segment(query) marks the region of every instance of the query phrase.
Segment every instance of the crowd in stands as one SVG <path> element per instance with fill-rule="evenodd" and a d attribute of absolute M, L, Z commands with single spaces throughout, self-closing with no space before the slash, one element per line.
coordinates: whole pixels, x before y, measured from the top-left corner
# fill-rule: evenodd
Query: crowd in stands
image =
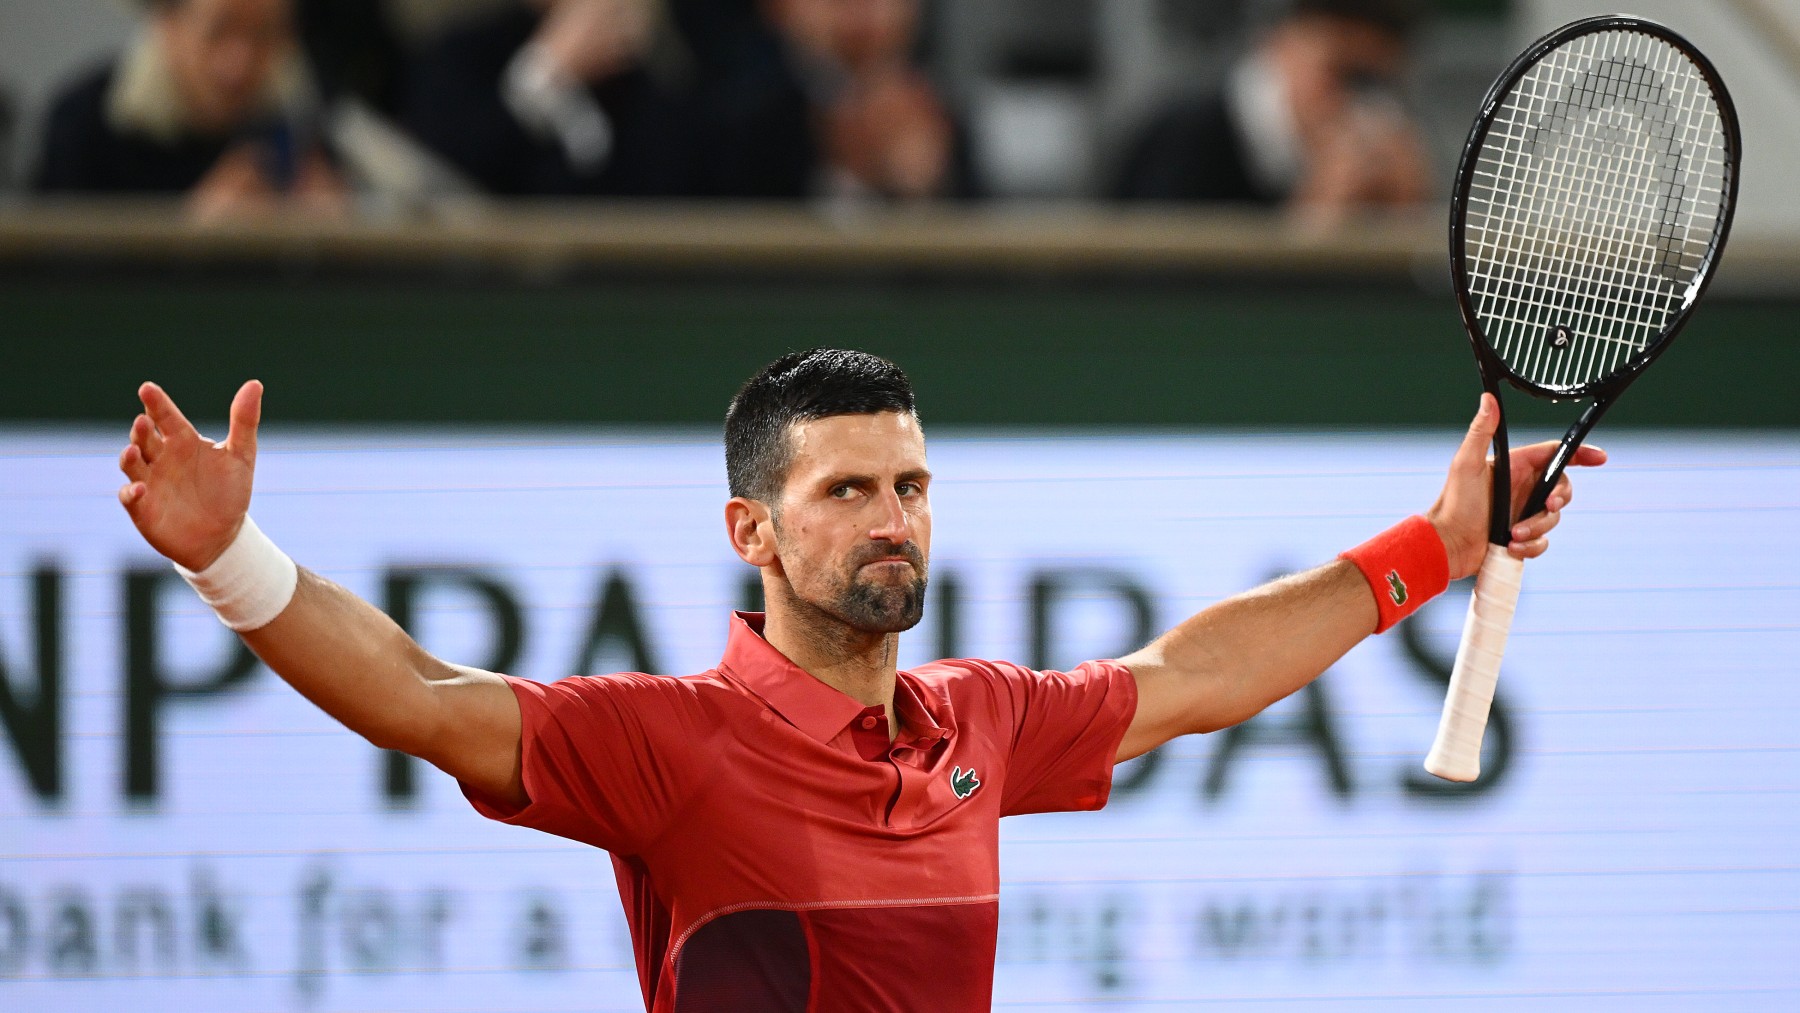
<path fill-rule="evenodd" d="M 286 205 L 322 215 L 347 214 L 358 192 L 424 201 L 446 194 L 770 199 L 829 198 L 896 201 L 982 197 L 968 124 L 920 60 L 920 0 L 507 0 L 470 5 L 467 14 L 422 40 L 404 40 L 374 0 L 139 0 L 143 28 L 124 52 L 66 84 L 47 115 L 33 185 L 40 193 L 181 193 L 196 214 L 209 217 Z M 1403 0 L 1290 0 L 1215 89 L 1170 97 L 1132 141 L 1108 190 L 1118 200 L 1213 200 L 1317 208 L 1405 204 L 1426 197 L 1424 149 L 1400 95 L 1417 5 Z"/>

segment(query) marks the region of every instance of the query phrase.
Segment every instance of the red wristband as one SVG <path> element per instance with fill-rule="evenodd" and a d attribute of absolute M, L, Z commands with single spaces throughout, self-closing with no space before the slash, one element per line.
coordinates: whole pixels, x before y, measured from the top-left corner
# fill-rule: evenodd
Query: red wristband
<path fill-rule="evenodd" d="M 1358 546 L 1340 554 L 1339 558 L 1352 562 L 1363 574 L 1374 594 L 1380 616 L 1375 633 L 1384 632 L 1446 589 L 1449 581 L 1446 549 L 1433 524 L 1422 516 L 1414 515 Z"/>

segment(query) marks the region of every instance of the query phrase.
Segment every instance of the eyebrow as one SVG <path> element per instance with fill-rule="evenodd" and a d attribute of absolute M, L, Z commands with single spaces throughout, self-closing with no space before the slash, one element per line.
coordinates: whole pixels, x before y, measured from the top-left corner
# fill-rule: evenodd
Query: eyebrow
<path fill-rule="evenodd" d="M 871 485 L 877 483 L 877 476 L 866 474 L 841 474 L 827 477 L 819 484 L 827 488 L 842 485 Z M 896 482 L 916 482 L 927 481 L 933 476 L 929 469 L 909 469 L 894 477 Z"/>

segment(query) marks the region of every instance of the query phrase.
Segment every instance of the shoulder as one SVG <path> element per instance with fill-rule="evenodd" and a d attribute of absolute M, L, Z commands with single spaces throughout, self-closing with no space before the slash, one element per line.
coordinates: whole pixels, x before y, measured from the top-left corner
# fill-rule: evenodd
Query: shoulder
<path fill-rule="evenodd" d="M 107 100 L 116 72 L 116 61 L 108 61 L 67 82 L 54 96 L 43 118 L 40 150 L 32 184 L 39 191 L 103 189 L 119 165 L 126 161 L 120 152 L 127 143 L 109 124 L 106 113 Z"/>
<path fill-rule="evenodd" d="M 1217 183 L 1212 180 L 1223 166 L 1230 166 L 1238 160 L 1240 143 L 1222 94 L 1214 92 L 1179 97 L 1160 107 L 1141 127 L 1130 144 L 1114 194 L 1126 198 L 1189 199 L 1216 196 Z"/>
<path fill-rule="evenodd" d="M 909 674 L 920 687 L 959 708 L 964 709 L 972 702 L 979 701 L 1010 711 L 1027 685 L 1042 674 L 1025 666 L 1009 661 L 991 659 L 958 658 L 934 661 L 909 670 Z"/>
<path fill-rule="evenodd" d="M 631 672 L 571 676 L 547 683 L 511 676 L 508 680 L 522 691 L 540 696 L 557 695 L 579 700 L 594 700 L 617 697 L 656 698 L 665 700 L 697 703 L 733 692 L 727 682 L 715 670 L 696 675 L 676 676 Z"/>
<path fill-rule="evenodd" d="M 506 677 L 519 703 L 527 734 L 537 735 L 553 728 L 583 739 L 595 735 L 647 742 L 663 740 L 696 741 L 744 724 L 746 702 L 715 672 L 683 677 L 629 673 L 569 677 L 546 683 L 514 676 Z"/>
<path fill-rule="evenodd" d="M 98 126 L 104 124 L 106 98 L 116 73 L 117 59 L 109 59 L 102 64 L 91 67 L 68 81 L 57 91 L 48 108 L 46 123 L 51 130 L 67 126 Z"/>
<path fill-rule="evenodd" d="M 1134 681 L 1129 668 L 1115 660 L 1088 661 L 1064 671 L 1038 670 L 1009 661 L 986 659 L 946 659 L 919 666 L 907 672 L 918 684 L 957 705 L 974 698 L 1003 701 L 1010 707 L 1025 708 L 1034 699 L 1092 689 L 1104 693 L 1120 683 Z"/>
<path fill-rule="evenodd" d="M 1172 144 L 1178 144 L 1197 155 L 1204 149 L 1222 143 L 1236 145 L 1235 129 L 1228 105 L 1222 91 L 1188 95 L 1170 102 L 1151 121 L 1146 132 L 1150 138 Z"/>
<path fill-rule="evenodd" d="M 991 685 L 1005 682 L 1080 679 L 1092 678 L 1124 667 L 1119 662 L 1111 660 L 1088 661 L 1064 671 L 1039 670 L 1011 661 L 992 659 L 957 658 L 934 661 L 908 670 L 915 679 L 926 685 L 964 687 L 972 685 Z"/>
<path fill-rule="evenodd" d="M 928 686 L 960 689 L 992 684 L 997 681 L 1031 675 L 1033 670 L 1009 661 L 984 659 L 958 658 L 933 661 L 908 670 L 909 674 L 920 683 Z"/>

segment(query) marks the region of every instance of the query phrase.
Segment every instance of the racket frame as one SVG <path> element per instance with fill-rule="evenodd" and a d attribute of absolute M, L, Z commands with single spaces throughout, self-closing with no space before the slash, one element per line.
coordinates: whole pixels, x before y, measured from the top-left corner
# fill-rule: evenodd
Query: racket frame
<path fill-rule="evenodd" d="M 1615 14 L 1580 19 L 1549 33 L 1522 52 L 1491 85 L 1463 149 L 1452 194 L 1449 237 L 1453 286 L 1467 335 L 1478 362 L 1484 389 L 1494 395 L 1499 406 L 1502 380 L 1532 396 L 1557 400 L 1593 398 L 1593 402 L 1566 432 L 1544 473 L 1517 518 L 1537 515 L 1577 449 L 1621 392 L 1667 349 L 1685 325 L 1710 284 L 1728 238 L 1737 202 L 1742 144 L 1736 108 L 1716 67 L 1687 39 L 1666 26 L 1640 18 Z M 1726 138 L 1725 183 L 1718 226 L 1679 309 L 1660 335 L 1647 348 L 1606 377 L 1567 388 L 1547 389 L 1519 375 L 1490 347 L 1472 301 L 1467 266 L 1467 205 L 1479 156 L 1501 108 L 1516 85 L 1545 55 L 1581 36 L 1610 31 L 1631 31 L 1657 38 L 1676 48 L 1695 65 L 1711 90 Z M 1513 521 L 1507 432 L 1503 405 L 1493 441 L 1494 463 L 1489 539 L 1492 545 L 1508 545 Z"/>
<path fill-rule="evenodd" d="M 1740 176 L 1742 141 L 1735 107 L 1716 67 L 1688 41 L 1663 25 L 1619 14 L 1582 19 L 1553 31 L 1528 47 L 1498 78 L 1485 97 L 1462 153 L 1451 201 L 1450 246 L 1453 286 L 1485 390 L 1494 396 L 1499 415 L 1493 438 L 1489 541 L 1455 661 L 1437 736 L 1424 765 L 1429 772 L 1449 780 L 1470 781 L 1479 776 L 1481 742 L 1519 591 L 1523 562 L 1507 553 L 1512 524 L 1509 443 L 1501 394 L 1501 380 L 1531 395 L 1555 400 L 1594 398 L 1566 433 L 1518 517 L 1539 514 L 1574 453 L 1617 397 L 1675 340 L 1710 284 L 1733 222 Z M 1467 209 L 1476 166 L 1499 111 L 1519 81 L 1550 52 L 1584 35 L 1612 31 L 1637 32 L 1666 42 L 1693 63 L 1711 90 L 1727 145 L 1722 166 L 1724 182 L 1717 228 L 1676 313 L 1652 342 L 1609 375 L 1565 388 L 1546 388 L 1521 376 L 1490 346 L 1471 298 L 1467 258 Z"/>

